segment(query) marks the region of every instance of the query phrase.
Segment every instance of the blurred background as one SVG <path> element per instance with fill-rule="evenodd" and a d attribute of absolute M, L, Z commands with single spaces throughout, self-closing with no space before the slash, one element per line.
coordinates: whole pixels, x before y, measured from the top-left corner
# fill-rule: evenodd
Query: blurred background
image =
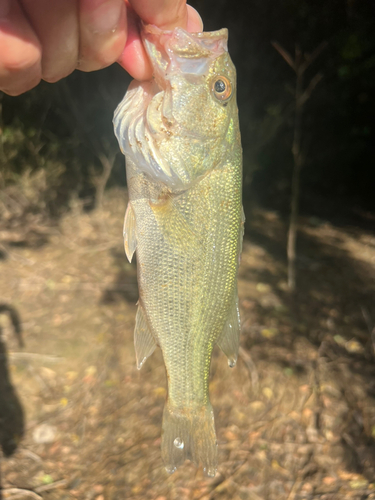
<path fill-rule="evenodd" d="M 219 471 L 211 480 L 189 463 L 170 477 L 163 469 L 160 454 L 161 417 L 166 393 L 166 379 L 160 350 L 137 372 L 132 339 L 138 295 L 135 264 L 126 262 L 122 240 L 122 227 L 127 198 L 124 162 L 113 133 L 112 116 L 131 79 L 118 65 L 90 74 L 76 72 L 57 84 L 44 84 L 17 98 L 0 93 L 0 450 L 0 498 L 109 499 L 232 499 L 239 500 L 375 498 L 375 3 L 371 0 L 255 0 L 249 1 L 197 0 L 190 3 L 201 13 L 206 30 L 229 28 L 229 49 L 238 71 L 238 98 L 244 155 L 244 199 L 246 230 L 239 280 L 242 333 L 238 365 L 230 371 L 223 353 L 215 350 L 212 362 L 210 392 L 215 414 L 219 448 Z"/>

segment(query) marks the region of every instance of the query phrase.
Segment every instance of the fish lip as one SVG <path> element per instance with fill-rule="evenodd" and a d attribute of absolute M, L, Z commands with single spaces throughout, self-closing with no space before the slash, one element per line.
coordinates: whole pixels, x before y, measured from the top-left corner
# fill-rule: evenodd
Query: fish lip
<path fill-rule="evenodd" d="M 171 39 L 178 36 L 179 33 L 183 33 L 192 39 L 197 41 L 200 40 L 204 42 L 210 41 L 214 42 L 218 41 L 222 41 L 222 47 L 217 49 L 221 52 L 227 51 L 228 31 L 226 27 L 218 30 L 213 31 L 193 32 L 189 32 L 179 27 L 177 27 L 172 30 L 163 30 L 155 25 L 141 22 L 141 36 L 144 41 L 151 38 L 160 39 L 165 43 L 165 39 Z M 211 51 L 215 49 L 214 43 L 212 46 L 205 48 Z M 185 49 L 183 53 L 187 53 Z"/>
<path fill-rule="evenodd" d="M 142 24 L 141 33 L 141 37 L 152 66 L 155 80 L 161 88 L 165 89 L 168 80 L 168 76 L 172 74 L 177 70 L 187 74 L 198 76 L 204 74 L 210 62 L 228 51 L 227 44 L 228 36 L 228 32 L 226 28 L 220 30 L 209 32 L 201 32 L 191 33 L 181 28 L 177 27 L 172 30 L 162 30 L 156 26 L 148 24 Z"/>

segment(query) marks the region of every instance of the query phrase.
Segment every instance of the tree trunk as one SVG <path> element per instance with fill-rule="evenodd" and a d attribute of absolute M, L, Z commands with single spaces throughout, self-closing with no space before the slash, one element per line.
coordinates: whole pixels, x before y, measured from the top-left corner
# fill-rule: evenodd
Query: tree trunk
<path fill-rule="evenodd" d="M 302 113 L 303 105 L 301 101 L 303 85 L 303 72 L 297 70 L 296 91 L 296 104 L 294 130 L 294 138 L 292 147 L 292 151 L 294 162 L 291 191 L 291 211 L 289 228 L 288 233 L 287 251 L 288 265 L 288 284 L 289 290 L 293 292 L 296 287 L 296 250 L 297 228 L 299 208 L 300 174 L 303 161 L 301 151 L 301 131 Z"/>

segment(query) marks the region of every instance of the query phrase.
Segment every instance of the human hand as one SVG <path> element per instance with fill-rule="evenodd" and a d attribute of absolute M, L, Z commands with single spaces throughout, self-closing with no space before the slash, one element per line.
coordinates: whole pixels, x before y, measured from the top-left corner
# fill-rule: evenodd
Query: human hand
<path fill-rule="evenodd" d="M 151 77 L 151 66 L 141 41 L 138 29 L 137 15 L 146 23 L 154 24 L 163 29 L 172 29 L 177 26 L 193 31 L 202 31 L 202 22 L 198 13 L 191 7 L 186 5 L 186 0 L 0 0 L 0 90 L 11 95 L 18 95 L 36 86 L 42 79 L 48 82 L 55 82 L 68 75 L 76 69 L 84 71 L 94 71 L 105 67 L 117 61 L 136 79 L 145 80 Z"/>

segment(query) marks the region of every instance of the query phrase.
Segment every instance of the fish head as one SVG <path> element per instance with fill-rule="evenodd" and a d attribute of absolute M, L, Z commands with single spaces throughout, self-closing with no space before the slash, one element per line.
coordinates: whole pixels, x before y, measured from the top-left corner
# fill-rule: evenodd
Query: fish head
<path fill-rule="evenodd" d="M 225 164 L 233 149 L 240 144 L 236 98 L 236 72 L 227 50 L 227 42 L 228 34 L 226 29 L 213 32 L 190 33 L 178 27 L 171 31 L 163 31 L 154 26 L 143 26 L 142 35 L 144 44 L 153 68 L 153 81 L 146 83 L 137 82 L 130 88 L 126 114 L 117 110 L 115 114 L 115 131 L 124 152 L 131 157 L 139 169 L 154 180 L 162 181 L 171 190 L 185 189 L 208 172 Z"/>
<path fill-rule="evenodd" d="M 180 28 L 164 33 L 151 25 L 143 30 L 143 39 L 154 70 L 154 77 L 156 85 L 155 94 L 147 109 L 147 124 L 157 143 L 159 150 L 171 168 L 185 184 L 189 184 L 195 179 L 216 167 L 220 161 L 227 156 L 228 145 L 226 141 L 231 122 L 237 115 L 236 95 L 236 72 L 227 50 L 227 42 L 228 34 L 226 29 L 208 33 L 189 33 Z"/>

